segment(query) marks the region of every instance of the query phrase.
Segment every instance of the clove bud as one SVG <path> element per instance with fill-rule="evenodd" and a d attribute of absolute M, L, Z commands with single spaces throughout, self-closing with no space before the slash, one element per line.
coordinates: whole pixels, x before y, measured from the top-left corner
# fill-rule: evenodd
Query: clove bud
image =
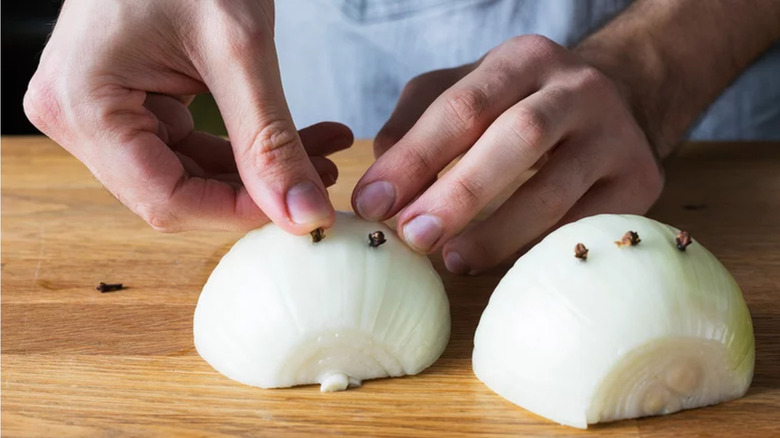
<path fill-rule="evenodd" d="M 310 233 L 312 238 L 312 243 L 317 243 L 324 239 L 325 236 L 324 229 L 320 227 L 314 230 Z"/>
<path fill-rule="evenodd" d="M 368 234 L 369 241 L 369 247 L 375 248 L 381 245 L 386 242 L 385 234 L 381 231 L 376 231 Z"/>
<path fill-rule="evenodd" d="M 615 241 L 615 243 L 618 247 L 629 246 L 635 246 L 642 241 L 641 240 L 637 232 L 631 231 L 627 231 L 623 236 L 620 241 Z"/>
<path fill-rule="evenodd" d="M 588 249 L 581 243 L 577 243 L 574 249 L 575 255 L 575 257 L 581 260 L 581 261 L 585 261 L 587 258 L 588 253 Z"/>
<path fill-rule="evenodd" d="M 687 231 L 680 231 L 676 237 L 675 241 L 677 248 L 681 251 L 685 251 L 687 246 L 689 246 L 693 242 L 690 235 Z"/>
<path fill-rule="evenodd" d="M 123 283 L 108 284 L 104 282 L 100 282 L 96 289 L 102 293 L 116 291 L 124 289 Z"/>

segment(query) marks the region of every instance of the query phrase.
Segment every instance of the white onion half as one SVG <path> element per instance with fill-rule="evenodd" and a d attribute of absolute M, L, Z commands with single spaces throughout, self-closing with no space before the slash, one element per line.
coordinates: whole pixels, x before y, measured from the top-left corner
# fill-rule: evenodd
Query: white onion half
<path fill-rule="evenodd" d="M 718 403 L 743 396 L 751 382 L 754 363 L 754 340 L 751 319 L 738 285 L 721 263 L 697 241 L 681 252 L 674 243 L 679 230 L 644 217 L 629 215 L 598 215 L 559 228 L 519 259 L 498 285 L 481 318 L 474 340 L 473 366 L 476 376 L 495 392 L 527 410 L 566 425 L 585 429 L 588 424 L 661 414 Z M 635 246 L 618 247 L 615 243 L 629 230 L 638 232 L 641 242 Z M 589 250 L 586 261 L 574 258 L 574 246 L 582 242 Z"/>
<path fill-rule="evenodd" d="M 440 278 L 427 258 L 412 251 L 385 225 L 362 220 L 351 214 L 339 213 L 334 226 L 326 231 L 323 241 L 313 243 L 311 236 L 294 236 L 271 224 L 247 234 L 223 257 L 204 287 L 194 314 L 194 340 L 198 353 L 218 371 L 230 378 L 249 385 L 267 388 L 319 383 L 323 391 L 342 390 L 368 379 L 419 373 L 439 357 L 448 342 L 450 331 L 449 304 Z M 383 230 L 387 242 L 378 247 L 369 247 L 368 233 Z"/>

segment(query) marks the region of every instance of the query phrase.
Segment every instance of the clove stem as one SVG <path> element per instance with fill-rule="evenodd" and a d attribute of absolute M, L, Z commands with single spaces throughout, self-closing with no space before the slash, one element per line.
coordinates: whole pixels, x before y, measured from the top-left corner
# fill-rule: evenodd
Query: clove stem
<path fill-rule="evenodd" d="M 104 282 L 100 282 L 96 289 L 102 293 L 116 291 L 124 289 L 124 287 L 122 283 L 116 283 L 112 284 L 110 283 L 108 284 Z"/>

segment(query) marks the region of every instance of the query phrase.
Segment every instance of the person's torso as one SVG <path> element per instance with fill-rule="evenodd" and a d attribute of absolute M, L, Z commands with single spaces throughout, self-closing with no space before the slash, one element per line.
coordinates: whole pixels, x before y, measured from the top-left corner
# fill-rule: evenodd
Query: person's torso
<path fill-rule="evenodd" d="M 425 72 L 472 62 L 514 35 L 541 34 L 565 46 L 571 46 L 628 6 L 631 0 L 382 0 L 285 0 L 276 2 L 276 38 L 285 92 L 296 124 L 301 127 L 325 120 L 335 120 L 349 125 L 358 137 L 373 137 L 390 114 L 405 83 L 415 76 Z M 765 55 L 730 87 L 703 116 L 692 132 L 692 137 L 699 139 L 780 139 L 780 48 L 780 44 Z"/>

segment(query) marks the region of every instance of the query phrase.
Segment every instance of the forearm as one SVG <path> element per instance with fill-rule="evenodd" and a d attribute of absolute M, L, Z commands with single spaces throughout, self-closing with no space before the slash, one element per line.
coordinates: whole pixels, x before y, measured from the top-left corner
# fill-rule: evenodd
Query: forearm
<path fill-rule="evenodd" d="M 661 158 L 669 155 L 693 122 L 751 62 L 780 38 L 780 0 L 725 0 L 711 1 L 689 0 L 639 0 L 603 28 L 580 43 L 575 50 L 589 62 L 615 80 L 623 92 L 650 141 Z"/>

